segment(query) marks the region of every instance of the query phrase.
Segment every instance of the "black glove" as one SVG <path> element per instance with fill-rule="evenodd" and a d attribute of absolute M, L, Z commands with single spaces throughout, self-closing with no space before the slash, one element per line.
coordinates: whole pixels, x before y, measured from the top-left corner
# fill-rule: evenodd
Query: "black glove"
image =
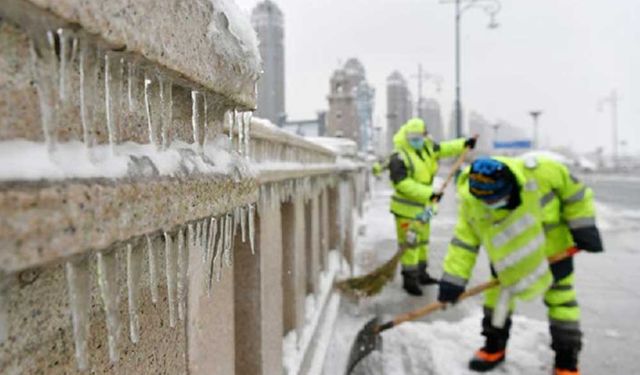
<path fill-rule="evenodd" d="M 465 140 L 464 146 L 469 148 L 471 149 L 474 149 L 476 145 L 476 138 L 469 138 Z"/>
<path fill-rule="evenodd" d="M 438 301 L 444 303 L 455 303 L 463 292 L 464 292 L 464 288 L 460 286 L 451 283 L 443 280 L 442 279 L 439 283 Z"/>
<path fill-rule="evenodd" d="M 577 248 L 589 252 L 601 252 L 604 250 L 600 234 L 596 226 L 591 226 L 593 227 L 588 227 L 572 229 L 570 231 Z"/>
<path fill-rule="evenodd" d="M 433 192 L 430 197 L 430 201 L 432 202 L 439 203 L 443 196 L 443 192 Z"/>

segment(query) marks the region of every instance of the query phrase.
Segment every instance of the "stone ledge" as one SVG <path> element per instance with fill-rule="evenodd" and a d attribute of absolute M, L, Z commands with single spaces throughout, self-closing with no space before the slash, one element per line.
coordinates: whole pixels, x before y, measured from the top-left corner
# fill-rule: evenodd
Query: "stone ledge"
<path fill-rule="evenodd" d="M 258 195 L 257 182 L 253 179 L 236 180 L 224 175 L 216 176 L 196 176 L 185 179 L 163 179 L 139 181 L 82 180 L 48 184 L 39 183 L 1 184 L 0 189 L 0 250 L 0 270 L 9 273 L 61 260 L 87 251 L 107 248 L 117 243 L 160 230 L 168 230 L 194 220 L 226 213 L 235 207 L 257 202 Z"/>
<path fill-rule="evenodd" d="M 198 2 L 138 0 L 134 2 L 126 0 L 10 0 L 3 3 L 0 9 L 0 16 L 7 19 L 28 30 L 35 32 L 62 27 L 85 30 L 89 34 L 99 36 L 114 50 L 142 55 L 148 60 L 172 71 L 186 80 L 200 85 L 226 97 L 236 105 L 249 109 L 255 108 L 255 85 L 260 73 L 260 57 L 253 40 L 245 36 L 251 28 L 248 20 L 237 17 L 240 11 L 235 4 L 211 0 Z"/>

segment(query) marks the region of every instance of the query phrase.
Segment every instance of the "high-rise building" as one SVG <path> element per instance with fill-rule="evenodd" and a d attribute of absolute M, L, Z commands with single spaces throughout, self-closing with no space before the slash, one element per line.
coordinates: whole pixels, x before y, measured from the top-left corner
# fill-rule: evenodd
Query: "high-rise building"
<path fill-rule="evenodd" d="M 256 116 L 267 119 L 275 124 L 282 125 L 286 117 L 285 106 L 285 87 L 284 20 L 283 13 L 272 0 L 264 0 L 256 5 L 252 12 L 251 21 L 258 37 L 260 54 L 262 59 L 263 74 L 258 83 L 258 92 Z"/>
<path fill-rule="evenodd" d="M 411 118 L 413 110 L 412 109 L 411 95 L 406 80 L 399 71 L 394 71 L 387 79 L 387 130 L 386 130 L 388 146 L 388 151 L 393 150 L 393 143 L 392 139 L 395 134 L 404 123 Z"/>
<path fill-rule="evenodd" d="M 330 94 L 328 95 L 329 109 L 327 120 L 327 135 L 348 138 L 356 141 L 360 150 L 368 152 L 373 134 L 373 115 L 375 90 L 366 80 L 365 67 L 356 59 L 352 58 L 347 61 L 344 67 L 337 69 L 332 76 L 330 84 Z"/>
<path fill-rule="evenodd" d="M 427 127 L 427 130 L 433 139 L 438 142 L 444 140 L 444 133 L 441 112 L 439 103 L 434 99 L 421 98 L 419 101 L 417 111 L 417 117 L 421 118 L 425 123 Z"/>

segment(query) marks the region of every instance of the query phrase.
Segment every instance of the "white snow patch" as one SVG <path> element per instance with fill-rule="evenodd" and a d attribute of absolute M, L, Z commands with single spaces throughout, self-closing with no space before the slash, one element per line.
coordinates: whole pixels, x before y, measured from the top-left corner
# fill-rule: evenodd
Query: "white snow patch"
<path fill-rule="evenodd" d="M 209 32 L 208 36 L 221 51 L 222 54 L 229 57 L 236 57 L 234 60 L 249 62 L 251 71 L 255 72 L 260 71 L 260 54 L 258 48 L 258 39 L 256 33 L 251 24 L 249 15 L 242 11 L 233 0 L 210 0 L 213 7 L 213 17 L 209 25 Z M 229 32 L 236 40 L 237 44 L 229 43 L 229 39 L 223 36 L 224 32 Z M 241 51 L 236 50 L 239 44 Z"/>
<path fill-rule="evenodd" d="M 307 296 L 305 303 L 305 323 L 300 335 L 294 330 L 290 331 L 283 339 L 283 363 L 286 374 L 298 374 L 309 349 L 323 319 L 324 306 L 328 306 L 326 311 L 329 317 L 334 320 L 337 313 L 337 307 L 339 300 L 339 296 L 332 291 L 334 279 L 341 269 L 342 257 L 337 251 L 332 251 L 329 255 L 329 263 L 326 271 L 320 275 L 319 293 L 315 296 L 311 295 Z M 321 334 L 317 340 L 316 355 L 323 347 L 325 352 L 331 335 Z M 322 328 L 326 330 L 328 325 L 334 326 L 332 322 L 331 324 L 324 324 Z M 315 366 L 320 366 L 314 357 L 312 363 L 316 363 Z"/>
<path fill-rule="evenodd" d="M 365 375 L 383 374 L 388 375 L 428 374 L 435 375 L 468 375 L 476 374 L 468 369 L 468 361 L 476 350 L 482 346 L 483 338 L 480 334 L 482 314 L 481 309 L 476 309 L 471 315 L 458 322 L 437 321 L 429 323 L 417 322 L 406 323 L 383 333 L 383 350 L 375 352 L 361 362 L 352 374 Z M 506 362 L 494 373 L 507 374 L 547 375 L 551 372 L 553 357 L 549 346 L 548 323 L 515 315 L 508 349 Z M 324 374 L 336 374 L 344 371 L 345 362 L 334 359 L 326 363 Z M 343 351 L 348 354 L 349 348 L 344 345 L 354 338 L 352 337 L 334 341 L 334 344 L 345 346 Z"/>
<path fill-rule="evenodd" d="M 229 152 L 228 139 L 222 137 L 205 145 L 203 154 L 199 154 L 197 148 L 193 145 L 175 141 L 168 150 L 160 150 L 154 145 L 127 142 L 116 146 L 100 145 L 88 149 L 82 142 L 74 141 L 57 144 L 55 151 L 49 154 L 45 143 L 22 140 L 0 141 L 0 181 L 20 181 L 59 180 L 73 178 L 119 178 L 141 176 L 164 176 L 187 175 L 193 173 L 229 173 L 243 161 Z M 248 172 L 248 167 L 244 164 L 241 169 Z"/>

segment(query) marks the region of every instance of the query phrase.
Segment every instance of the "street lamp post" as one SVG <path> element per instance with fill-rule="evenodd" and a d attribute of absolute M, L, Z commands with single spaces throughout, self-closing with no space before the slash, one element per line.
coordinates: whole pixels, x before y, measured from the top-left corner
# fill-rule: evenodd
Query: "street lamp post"
<path fill-rule="evenodd" d="M 498 27 L 498 23 L 495 21 L 495 17 L 501 8 L 501 4 L 499 0 L 441 0 L 440 4 L 446 4 L 455 3 L 455 78 L 456 82 L 455 95 L 455 115 L 456 137 L 462 137 L 462 119 L 461 96 L 461 41 L 460 36 L 461 22 L 461 18 L 465 11 L 473 7 L 478 7 L 485 11 L 490 17 L 490 22 L 488 27 L 493 29 Z"/>
<path fill-rule="evenodd" d="M 532 116 L 534 129 L 533 146 L 537 150 L 539 146 L 538 141 L 538 120 L 539 116 L 543 113 L 539 110 L 534 110 L 536 111 L 531 111 L 528 113 Z"/>
<path fill-rule="evenodd" d="M 497 149 L 496 145 L 498 138 L 498 131 L 501 126 L 501 124 L 497 123 L 493 125 L 492 124 L 493 131 L 494 129 L 493 140 L 493 148 L 496 149 Z"/>
<path fill-rule="evenodd" d="M 616 90 L 612 90 L 610 95 L 602 99 L 599 103 L 599 110 L 602 110 L 602 104 L 609 104 L 611 107 L 611 118 L 613 149 L 613 160 L 614 166 L 617 162 L 619 155 L 618 121 L 618 104 L 619 98 L 618 94 Z"/>

